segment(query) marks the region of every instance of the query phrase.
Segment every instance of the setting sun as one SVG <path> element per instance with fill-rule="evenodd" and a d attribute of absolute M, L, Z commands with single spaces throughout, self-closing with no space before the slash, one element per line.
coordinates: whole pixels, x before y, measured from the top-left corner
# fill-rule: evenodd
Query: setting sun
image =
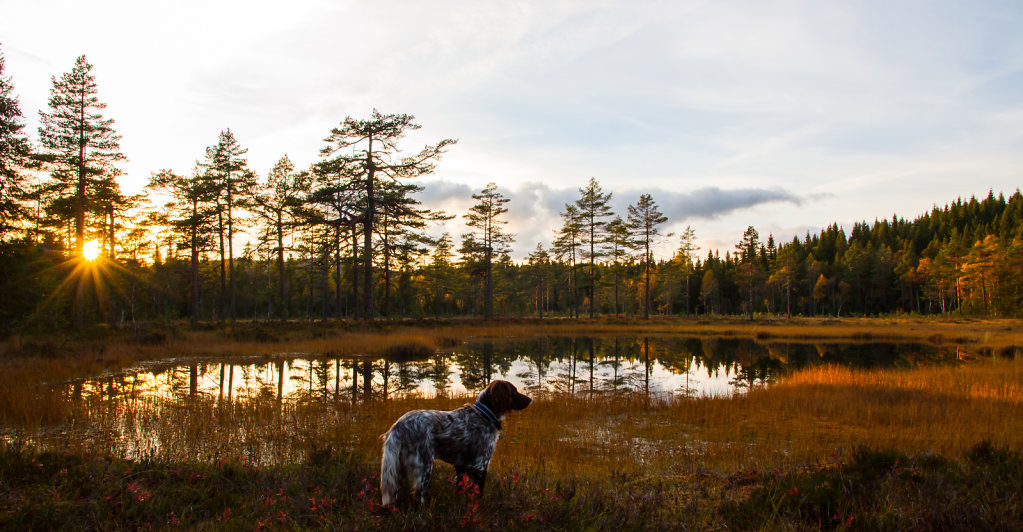
<path fill-rule="evenodd" d="M 89 241 L 84 244 L 83 249 L 83 255 L 85 259 L 91 261 L 96 259 L 100 255 L 100 250 L 99 243 L 95 241 Z"/>

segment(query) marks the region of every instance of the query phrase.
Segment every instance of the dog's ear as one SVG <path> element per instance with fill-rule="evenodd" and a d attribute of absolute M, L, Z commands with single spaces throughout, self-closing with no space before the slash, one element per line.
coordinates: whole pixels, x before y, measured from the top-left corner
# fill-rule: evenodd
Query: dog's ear
<path fill-rule="evenodd" d="M 522 394 L 518 393 L 514 385 L 507 381 L 501 380 L 497 380 L 490 383 L 485 394 L 489 399 L 489 406 L 498 416 L 512 410 L 520 410 L 526 407 L 529 403 L 530 399 Z"/>
<path fill-rule="evenodd" d="M 489 406 L 497 415 L 501 415 L 506 412 L 512 409 L 514 387 L 511 383 L 501 380 L 491 381 L 486 390 L 486 396 L 489 400 Z"/>

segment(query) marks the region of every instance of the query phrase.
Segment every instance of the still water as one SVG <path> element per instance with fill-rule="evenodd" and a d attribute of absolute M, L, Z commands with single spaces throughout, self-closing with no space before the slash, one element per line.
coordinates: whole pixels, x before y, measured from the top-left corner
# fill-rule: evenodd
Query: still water
<path fill-rule="evenodd" d="M 828 364 L 861 367 L 896 367 L 959 360 L 955 346 L 943 349 L 932 345 L 909 343 L 762 343 L 750 339 L 673 337 L 542 337 L 471 340 L 454 347 L 442 349 L 426 360 L 402 360 L 368 357 L 328 358 L 309 353 L 275 353 L 268 356 L 210 360 L 188 359 L 144 365 L 120 373 L 68 383 L 66 393 L 76 399 L 168 399 L 205 398 L 231 402 L 257 399 L 300 402 L 330 400 L 362 401 L 409 397 L 457 396 L 477 391 L 492 379 L 505 379 L 534 394 L 555 393 L 588 394 L 631 393 L 700 396 L 727 396 L 770 383 L 791 370 L 817 364 Z"/>

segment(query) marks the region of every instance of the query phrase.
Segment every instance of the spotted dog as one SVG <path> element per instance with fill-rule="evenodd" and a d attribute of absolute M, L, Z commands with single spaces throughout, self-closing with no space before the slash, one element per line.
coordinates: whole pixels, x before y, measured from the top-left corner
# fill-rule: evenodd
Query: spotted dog
<path fill-rule="evenodd" d="M 425 410 L 410 411 L 399 418 L 383 436 L 383 455 L 381 463 L 381 483 L 382 505 L 386 507 L 395 503 L 398 492 L 407 481 L 411 481 L 416 502 L 420 505 L 424 502 L 431 478 L 435 458 L 453 464 L 458 478 L 466 476 L 482 491 L 490 462 L 502 427 L 501 420 L 508 411 L 525 409 L 531 402 L 530 398 L 518 392 L 511 382 L 498 380 L 490 383 L 480 394 L 476 402 L 451 411 Z"/>

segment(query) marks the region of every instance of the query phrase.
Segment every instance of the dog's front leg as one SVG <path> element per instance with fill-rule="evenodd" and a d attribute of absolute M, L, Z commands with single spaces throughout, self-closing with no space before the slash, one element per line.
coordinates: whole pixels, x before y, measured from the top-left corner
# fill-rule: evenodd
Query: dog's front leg
<path fill-rule="evenodd" d="M 482 494 L 484 487 L 487 475 L 487 469 L 472 468 L 468 472 L 469 477 L 472 482 L 476 485 L 478 489 L 480 494 Z"/>
<path fill-rule="evenodd" d="M 455 465 L 455 480 L 457 485 L 462 488 L 466 482 L 470 482 L 475 485 L 479 492 L 482 493 L 486 478 L 487 471 L 470 466 L 461 466 Z"/>

